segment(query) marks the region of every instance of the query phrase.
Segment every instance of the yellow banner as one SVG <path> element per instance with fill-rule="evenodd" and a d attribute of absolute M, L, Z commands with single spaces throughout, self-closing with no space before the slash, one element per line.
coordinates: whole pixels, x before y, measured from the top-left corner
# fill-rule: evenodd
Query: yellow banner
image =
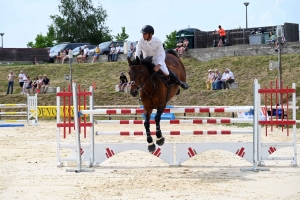
<path fill-rule="evenodd" d="M 38 116 L 41 117 L 56 117 L 57 115 L 57 107 L 55 106 L 38 106 Z M 69 107 L 65 107 L 65 113 L 64 111 L 64 107 L 62 106 L 60 106 L 60 116 L 62 117 L 64 116 L 69 117 L 69 113 L 70 113 L 72 118 L 74 115 L 73 107 L 72 105 L 69 110 Z M 84 106 L 82 106 L 81 105 L 80 110 L 83 110 L 84 108 Z"/>

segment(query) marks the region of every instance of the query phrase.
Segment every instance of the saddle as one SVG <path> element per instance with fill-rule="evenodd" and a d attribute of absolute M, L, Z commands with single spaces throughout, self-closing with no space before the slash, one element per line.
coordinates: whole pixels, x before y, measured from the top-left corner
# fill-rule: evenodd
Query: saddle
<path fill-rule="evenodd" d="M 176 81 L 170 78 L 170 77 L 165 75 L 161 70 L 159 70 L 156 75 L 160 80 L 164 83 L 168 90 L 166 98 L 166 100 L 167 102 L 170 94 L 171 88 L 171 87 L 175 85 L 176 84 L 178 83 L 174 82 Z M 180 94 L 180 88 L 179 88 L 177 93 L 175 94 L 178 95 Z"/>

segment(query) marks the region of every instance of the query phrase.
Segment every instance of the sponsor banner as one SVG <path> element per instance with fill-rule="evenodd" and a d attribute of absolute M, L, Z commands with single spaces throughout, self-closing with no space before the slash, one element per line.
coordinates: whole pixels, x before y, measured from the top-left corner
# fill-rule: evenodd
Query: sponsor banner
<path fill-rule="evenodd" d="M 238 118 L 245 119 L 253 119 L 254 110 L 252 110 L 248 112 L 237 112 L 237 114 Z M 260 114 L 260 120 L 269 120 L 269 115 L 268 117 L 267 109 L 265 107 L 261 107 Z"/>
<path fill-rule="evenodd" d="M 38 117 L 56 117 L 57 113 L 57 106 L 38 106 Z M 60 106 L 60 116 L 64 116 L 69 117 L 69 112 L 71 117 L 75 116 L 74 115 L 73 107 L 72 105 L 69 110 L 69 107 L 65 107 L 65 115 L 64 112 L 64 106 Z M 84 106 L 81 106 L 80 109 L 83 110 L 84 108 Z"/>

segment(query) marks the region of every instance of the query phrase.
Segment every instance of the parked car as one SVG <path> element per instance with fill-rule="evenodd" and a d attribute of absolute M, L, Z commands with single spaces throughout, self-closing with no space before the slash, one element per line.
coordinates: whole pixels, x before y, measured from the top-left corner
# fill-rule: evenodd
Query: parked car
<path fill-rule="evenodd" d="M 73 56 L 77 56 L 79 54 L 79 50 L 80 48 L 84 49 L 84 45 L 77 47 L 76 48 L 72 50 L 73 54 Z M 87 49 L 88 48 L 90 52 L 89 51 L 89 55 L 94 55 L 92 54 L 91 53 L 91 49 L 93 49 L 97 46 L 95 45 L 87 45 Z"/>
<path fill-rule="evenodd" d="M 121 48 L 120 53 L 121 54 L 125 53 L 124 52 L 123 45 L 124 47 L 124 41 L 108 41 L 106 42 L 100 43 L 99 45 L 100 51 L 100 55 L 108 55 L 110 51 L 110 48 L 111 44 L 114 44 L 114 47 L 116 47 L 117 42 Z M 95 48 L 91 50 L 90 53 L 93 53 L 95 50 Z"/>
<path fill-rule="evenodd" d="M 88 45 L 90 45 L 90 43 L 73 43 L 66 42 L 62 43 L 51 48 L 50 51 L 49 55 L 50 59 L 53 58 L 57 58 L 55 57 L 60 54 L 58 53 L 62 50 L 68 49 L 72 49 L 72 50 L 79 46 Z"/>

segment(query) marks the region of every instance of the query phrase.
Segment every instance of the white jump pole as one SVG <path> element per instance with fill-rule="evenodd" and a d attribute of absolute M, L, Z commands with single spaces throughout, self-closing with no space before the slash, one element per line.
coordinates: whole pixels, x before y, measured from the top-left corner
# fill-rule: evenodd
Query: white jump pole
<path fill-rule="evenodd" d="M 80 134 L 79 121 L 78 102 L 77 91 L 77 87 L 75 82 L 73 82 L 72 85 L 73 102 L 74 116 L 75 131 L 76 137 L 75 136 L 76 142 L 76 151 L 77 165 L 77 169 L 67 169 L 66 172 L 74 172 L 78 173 L 83 172 L 92 172 L 95 170 L 93 169 L 83 169 L 82 166 L 81 151 Z"/>

